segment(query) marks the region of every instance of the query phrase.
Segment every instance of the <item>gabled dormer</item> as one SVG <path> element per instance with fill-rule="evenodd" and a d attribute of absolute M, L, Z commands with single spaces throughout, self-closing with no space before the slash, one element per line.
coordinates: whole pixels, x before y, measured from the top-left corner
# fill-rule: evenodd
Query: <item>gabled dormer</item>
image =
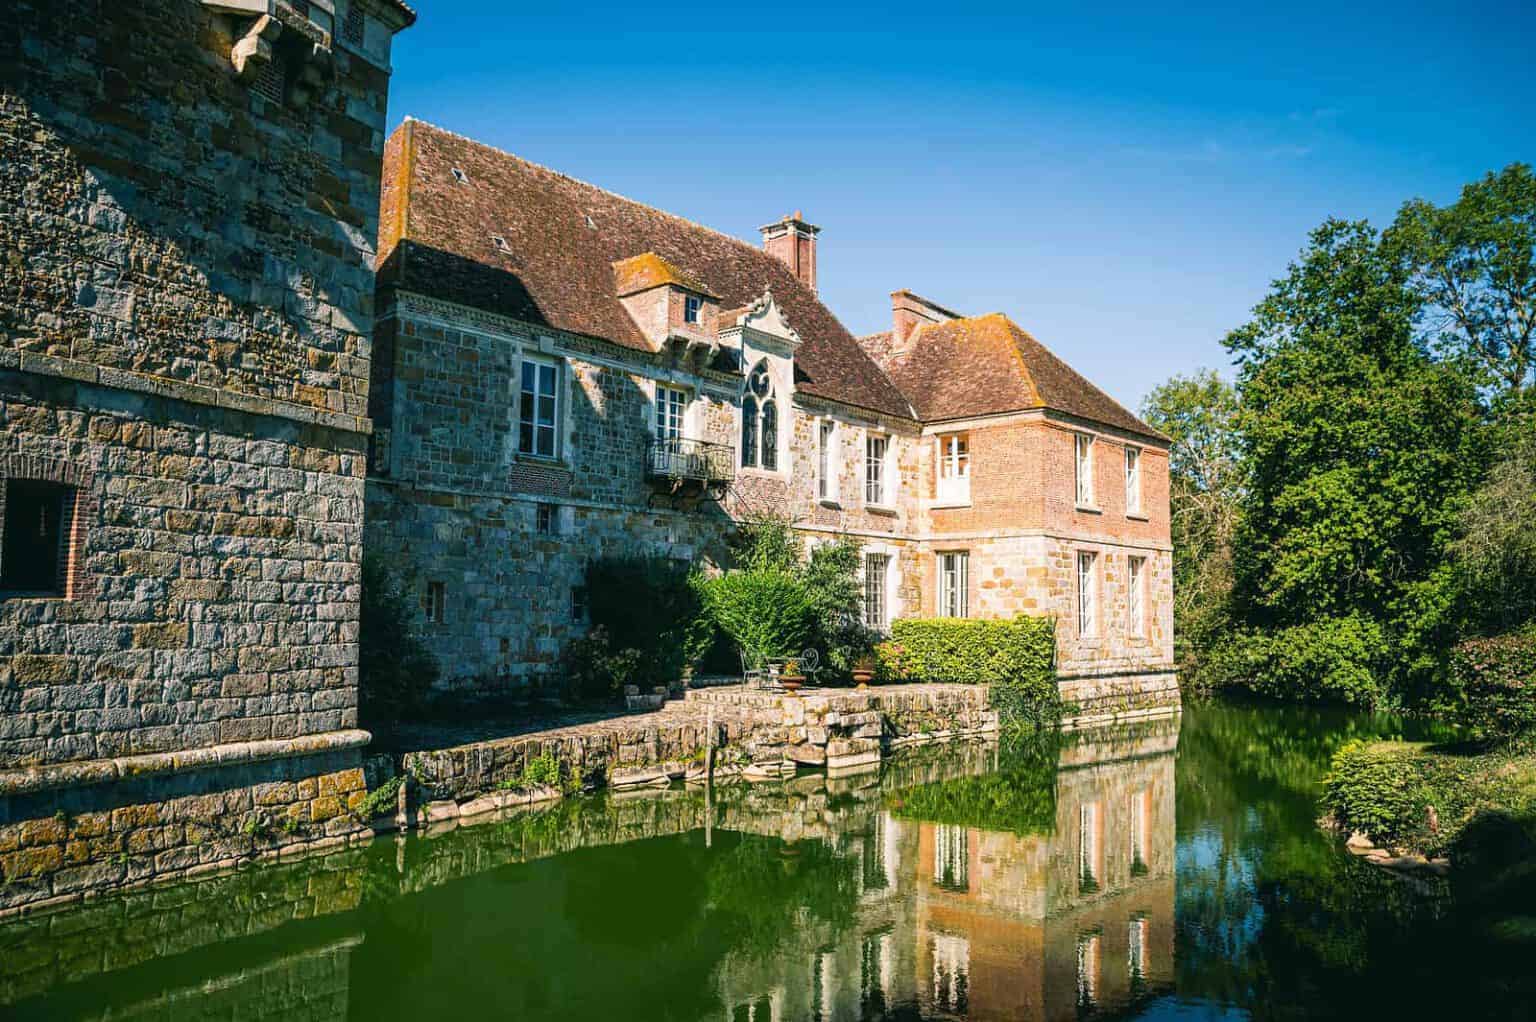
<path fill-rule="evenodd" d="M 683 347 L 711 346 L 715 335 L 720 299 L 699 280 L 654 252 L 646 252 L 613 263 L 616 296 L 654 350 L 661 351 L 673 340 Z"/>

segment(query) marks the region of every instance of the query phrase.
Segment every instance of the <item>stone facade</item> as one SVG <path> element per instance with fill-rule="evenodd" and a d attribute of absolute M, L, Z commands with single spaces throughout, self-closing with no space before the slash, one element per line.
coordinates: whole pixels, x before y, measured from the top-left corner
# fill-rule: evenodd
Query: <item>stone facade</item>
<path fill-rule="evenodd" d="M 657 554 L 718 566 L 728 533 L 742 519 L 768 512 L 788 517 L 809 544 L 851 535 L 886 566 L 868 617 L 879 626 L 903 616 L 1036 614 L 1057 619 L 1059 671 L 1066 681 L 1121 676 L 1133 704 L 1147 683 L 1172 671 L 1172 611 L 1167 442 L 998 315 L 968 321 L 905 291 L 896 294 L 892 314 L 907 348 L 951 324 L 976 324 L 931 371 L 897 372 L 886 339 L 849 337 L 814 296 L 815 229 L 797 216 L 766 227 L 763 251 L 409 119 L 386 148 L 377 347 L 370 408 L 376 427 L 368 488 L 368 546 L 401 571 L 430 612 L 425 631 L 445 667 L 443 688 L 496 694 L 554 673 L 562 649 L 587 630 L 580 609 L 586 566 L 595 556 Z M 660 424 L 671 442 L 719 451 L 727 470 L 709 481 L 668 478 L 649 461 Z M 1092 634 L 1081 634 L 1079 554 L 1092 554 Z M 964 599 L 945 598 L 940 568 L 966 560 Z M 535 404 L 553 409 L 547 448 L 529 449 Z M 1090 498 L 1079 503 L 1077 445 L 1092 440 Z M 549 402 L 524 388 L 524 367 L 553 373 Z M 963 487 L 955 488 L 943 451 L 964 438 Z M 949 395 L 933 412 L 921 411 L 928 388 Z M 678 394 L 676 415 L 659 423 L 667 393 Z M 871 485 L 871 450 L 877 453 L 879 486 Z M 784 245 L 785 224 L 796 225 L 794 247 Z M 1126 465 L 1137 458 L 1134 501 Z M 507 232 L 483 239 L 482 223 Z"/>
<path fill-rule="evenodd" d="M 260 805 L 325 825 L 311 788 L 357 772 L 356 650 L 373 299 L 372 270 L 391 37 L 414 17 L 394 0 L 274 2 L 260 15 L 244 4 L 174 0 L 129 4 L 58 4 L 21 0 L 0 51 L 0 208 L 0 463 L 7 540 L 0 553 L 0 843 L 1 907 L 229 859 L 212 832 Z M 10 581 L 38 507 L 41 536 L 60 535 L 58 585 L 45 592 Z M 155 777 L 103 786 L 146 770 Z M 53 824 L 58 809 L 80 821 Z"/>

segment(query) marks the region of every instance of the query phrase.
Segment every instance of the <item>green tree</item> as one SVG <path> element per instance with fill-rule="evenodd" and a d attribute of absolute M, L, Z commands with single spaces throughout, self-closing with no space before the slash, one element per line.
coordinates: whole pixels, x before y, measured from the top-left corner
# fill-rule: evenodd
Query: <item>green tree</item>
<path fill-rule="evenodd" d="M 1310 245 L 1254 311 L 1252 321 L 1230 333 L 1224 342 L 1238 362 L 1240 403 L 1235 422 L 1245 468 L 1234 537 L 1234 610 L 1240 641 L 1225 644 L 1227 668 L 1258 689 L 1293 698 L 1337 698 L 1371 704 L 1429 677 L 1448 639 L 1453 589 L 1446 554 L 1461 504 L 1480 474 L 1479 411 L 1474 388 L 1465 376 L 1433 360 L 1414 334 L 1422 300 L 1411 285 L 1411 270 L 1391 254 L 1368 223 L 1331 220 L 1312 233 Z"/>
<path fill-rule="evenodd" d="M 1231 541 L 1236 520 L 1242 467 L 1234 428 L 1239 396 L 1233 386 L 1209 369 L 1190 376 L 1176 375 L 1152 391 L 1141 407 L 1144 420 L 1170 437 L 1170 504 L 1173 557 L 1176 652 L 1183 681 L 1198 685 L 1206 677 L 1206 653 L 1214 639 L 1227 625 L 1233 574 Z"/>
<path fill-rule="evenodd" d="M 1465 186 L 1458 201 L 1441 207 L 1419 198 L 1405 204 L 1385 237 L 1389 252 L 1407 268 L 1409 285 L 1421 301 L 1429 340 L 1444 357 L 1468 367 L 1491 390 L 1496 402 L 1529 397 L 1536 388 L 1536 177 L 1528 164 L 1516 163 Z"/>
<path fill-rule="evenodd" d="M 1492 431 L 1507 438 L 1507 443 L 1494 445 L 1501 453 L 1460 514 L 1457 537 L 1450 547 L 1461 604 L 1464 628 L 1472 632 L 1496 633 L 1511 630 L 1536 620 L 1536 420 L 1529 415 L 1505 420 L 1503 429 Z"/>

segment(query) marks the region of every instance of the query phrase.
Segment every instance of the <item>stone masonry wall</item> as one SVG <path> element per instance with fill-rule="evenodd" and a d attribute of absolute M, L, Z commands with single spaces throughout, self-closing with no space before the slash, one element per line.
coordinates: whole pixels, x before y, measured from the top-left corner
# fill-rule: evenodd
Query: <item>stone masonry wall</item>
<path fill-rule="evenodd" d="M 0 138 L 3 142 L 0 207 L 28 213 L 0 219 L 0 247 L 10 255 L 0 272 L 0 349 L 287 403 L 353 418 L 365 415 L 376 233 L 390 33 L 370 7 L 363 46 L 334 42 L 327 53 L 310 56 L 302 18 L 289 11 L 263 79 L 242 80 L 231 65 L 231 49 L 245 25 L 190 0 L 67 4 L 17 0 L 0 51 Z M 320 81 L 300 99 L 307 75 Z"/>
<path fill-rule="evenodd" d="M 317 733 L 357 726 L 356 654 L 363 488 L 361 438 L 326 428 L 251 417 L 162 398 L 120 394 L 87 385 L 20 374 L 0 377 L 0 455 L 69 464 L 85 470 L 94 507 L 83 527 L 78 569 L 88 585 L 80 599 L 0 599 L 0 770 Z"/>

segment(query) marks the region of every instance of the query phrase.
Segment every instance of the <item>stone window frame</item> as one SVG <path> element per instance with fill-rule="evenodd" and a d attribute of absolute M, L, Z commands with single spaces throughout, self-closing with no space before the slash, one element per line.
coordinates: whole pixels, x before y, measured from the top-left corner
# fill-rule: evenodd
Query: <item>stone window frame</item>
<path fill-rule="evenodd" d="M 1149 560 L 1147 556 L 1140 554 L 1128 554 L 1126 569 L 1127 615 L 1127 633 L 1131 639 L 1145 639 L 1147 631 L 1147 600 L 1149 589 L 1147 575 Z"/>
<path fill-rule="evenodd" d="M 99 505 L 93 471 L 69 459 L 19 454 L 0 454 L 0 524 L 4 521 L 7 485 L 13 479 L 53 483 L 68 488 L 61 541 L 62 548 L 58 568 L 58 592 L 52 593 L 12 592 L 0 591 L 0 602 L 20 599 L 70 601 L 88 600 L 95 595 L 95 578 L 84 569 L 84 554 L 90 523 L 95 521 Z M 3 548 L 3 531 L 0 531 L 0 549 Z"/>
<path fill-rule="evenodd" d="M 894 511 L 896 502 L 895 489 L 893 478 L 895 442 L 892 433 L 879 430 L 866 430 L 865 437 L 863 465 L 863 488 L 864 506 L 877 510 Z M 876 443 L 883 445 L 878 457 L 873 456 L 873 448 Z"/>
<path fill-rule="evenodd" d="M 817 447 L 816 452 L 817 498 L 819 503 L 829 507 L 841 507 L 841 424 L 832 416 L 823 416 L 817 420 Z"/>
<path fill-rule="evenodd" d="M 935 611 L 937 617 L 956 618 L 968 618 L 970 614 L 970 588 L 971 570 L 969 549 L 947 549 L 935 551 Z M 947 588 L 945 581 L 946 573 L 945 560 L 952 557 L 956 558 L 953 585 Z M 954 599 L 945 599 L 952 595 Z"/>
<path fill-rule="evenodd" d="M 1079 640 L 1096 640 L 1100 638 L 1103 630 L 1101 598 L 1102 590 L 1102 552 L 1096 549 L 1082 548 L 1075 551 L 1073 560 L 1074 582 L 1074 592 L 1077 604 L 1075 618 Z M 1087 561 L 1087 571 L 1083 570 L 1085 557 Z"/>

